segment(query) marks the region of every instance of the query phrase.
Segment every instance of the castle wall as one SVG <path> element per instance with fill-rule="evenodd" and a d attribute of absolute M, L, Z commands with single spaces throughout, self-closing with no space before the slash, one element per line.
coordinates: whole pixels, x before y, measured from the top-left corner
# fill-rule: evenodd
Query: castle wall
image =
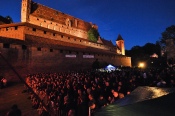
<path fill-rule="evenodd" d="M 20 40 L 24 40 L 24 27 L 20 26 L 8 26 L 6 27 L 0 28 L 0 36 L 10 38 L 18 38 Z"/>
<path fill-rule="evenodd" d="M 72 70 L 70 71 L 76 70 L 91 69 L 93 63 L 97 58 L 101 65 L 107 64 L 111 64 L 119 66 L 119 65 L 130 66 L 131 66 L 130 59 L 131 58 L 121 56 L 113 55 L 96 54 L 83 52 L 77 51 L 66 50 L 56 49 L 52 49 L 45 47 L 39 48 L 41 47 L 33 46 L 26 46 L 20 45 L 10 44 L 9 48 L 4 48 L 4 43 L 0 43 L 0 49 L 1 53 L 14 68 L 22 77 L 25 77 L 25 75 L 30 73 L 49 72 L 67 71 Z M 0 74 L 4 75 L 9 80 L 16 80 L 17 78 L 13 71 L 8 66 L 0 56 L 0 70 L 1 70 Z M 83 58 L 83 54 L 84 55 L 90 56 L 90 58 Z"/>
<path fill-rule="evenodd" d="M 49 20 L 42 18 L 37 17 L 32 15 L 29 15 L 29 21 L 28 21 L 29 23 L 37 25 L 43 27 L 54 30 L 60 32 L 74 36 L 82 38 L 87 39 L 87 31 L 84 31 L 80 29 L 74 28 L 75 27 L 68 26 L 64 24 L 60 24 L 54 21 Z"/>
<path fill-rule="evenodd" d="M 26 25 L 24 24 L 13 24 L 15 25 L 0 26 L 0 36 L 14 39 L 13 38 L 21 40 L 25 40 L 26 36 L 26 34 L 40 37 L 47 38 L 55 40 L 58 40 L 70 43 L 74 43 L 78 45 L 76 46 L 81 45 L 96 48 L 105 50 L 113 52 L 117 52 L 115 50 L 115 47 L 110 47 L 103 44 L 95 43 L 89 41 L 82 38 L 75 37 L 70 35 L 71 34 L 66 34 L 59 32 L 50 30 L 50 29 L 40 27 L 28 24 L 25 24 L 31 26 L 24 26 Z"/>

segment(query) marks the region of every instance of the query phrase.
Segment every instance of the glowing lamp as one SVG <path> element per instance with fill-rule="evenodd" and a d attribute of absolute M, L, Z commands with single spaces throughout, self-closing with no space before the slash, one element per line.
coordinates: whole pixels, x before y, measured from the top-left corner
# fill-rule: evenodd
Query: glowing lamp
<path fill-rule="evenodd" d="M 145 67 L 145 64 L 142 62 L 140 62 L 138 67 L 143 68 Z"/>

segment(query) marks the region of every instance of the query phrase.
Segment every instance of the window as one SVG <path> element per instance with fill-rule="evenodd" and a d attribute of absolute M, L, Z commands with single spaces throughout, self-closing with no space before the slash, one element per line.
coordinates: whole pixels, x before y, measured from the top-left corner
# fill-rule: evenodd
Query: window
<path fill-rule="evenodd" d="M 36 19 L 39 20 L 39 18 Z"/>
<path fill-rule="evenodd" d="M 34 31 L 36 31 L 36 28 L 31 29 Z"/>
<path fill-rule="evenodd" d="M 9 29 L 9 27 L 7 27 L 6 30 L 7 32 Z"/>
<path fill-rule="evenodd" d="M 53 52 L 53 49 L 50 49 L 50 52 Z"/>
<path fill-rule="evenodd" d="M 26 45 L 22 45 L 22 50 L 26 50 L 27 48 L 27 46 Z"/>
<path fill-rule="evenodd" d="M 61 35 L 61 38 L 63 38 L 63 35 Z"/>
<path fill-rule="evenodd" d="M 15 30 L 19 29 L 18 28 L 18 26 L 15 26 Z"/>
<path fill-rule="evenodd" d="M 67 38 L 70 39 L 70 37 Z"/>
<path fill-rule="evenodd" d="M 54 36 L 57 34 L 53 33 L 53 37 Z"/>
<path fill-rule="evenodd" d="M 46 34 L 46 31 L 44 31 L 44 34 Z"/>
<path fill-rule="evenodd" d="M 6 43 L 4 43 L 3 46 L 3 48 L 10 48 L 10 44 Z"/>
<path fill-rule="evenodd" d="M 37 51 L 41 51 L 41 47 L 39 47 L 38 46 Z"/>

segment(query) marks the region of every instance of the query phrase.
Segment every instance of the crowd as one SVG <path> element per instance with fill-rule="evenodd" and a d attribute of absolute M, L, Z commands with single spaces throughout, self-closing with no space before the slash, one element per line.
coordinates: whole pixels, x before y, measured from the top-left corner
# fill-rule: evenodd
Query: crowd
<path fill-rule="evenodd" d="M 68 72 L 52 73 L 46 73 L 30 74 L 26 76 L 26 82 L 40 98 L 40 100 L 38 100 L 35 94 L 31 93 L 30 98 L 32 100 L 33 108 L 38 110 L 40 115 L 46 115 L 49 113 L 58 116 L 88 116 L 89 112 L 92 115 L 97 110 L 110 104 L 117 100 L 122 98 L 129 94 L 136 88 L 139 86 L 147 86 L 170 87 L 175 87 L 175 78 L 174 69 L 169 68 L 161 69 L 150 69 L 144 70 L 136 68 L 123 68 L 123 69 L 110 72 L 101 72 L 92 70 L 90 71 Z"/>

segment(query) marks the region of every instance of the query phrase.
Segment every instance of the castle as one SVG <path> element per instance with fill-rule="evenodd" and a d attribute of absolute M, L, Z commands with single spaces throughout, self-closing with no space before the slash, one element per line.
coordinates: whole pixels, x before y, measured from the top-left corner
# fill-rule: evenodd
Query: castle
<path fill-rule="evenodd" d="M 97 42 L 89 41 L 88 36 L 88 31 L 92 28 L 98 29 L 97 25 L 84 21 L 80 19 L 61 12 L 35 2 L 28 0 L 22 0 L 21 13 L 21 22 L 19 23 L 4 24 L 0 25 L 0 51 L 3 56 L 22 74 L 40 72 L 47 71 L 70 70 L 89 69 L 92 67 L 92 63 L 97 59 L 101 65 L 106 64 L 112 64 L 118 66 L 131 66 L 131 58 L 126 56 L 125 57 L 125 52 L 124 41 L 120 34 L 116 40 L 116 45 L 113 45 L 112 42 L 99 37 Z M 0 68 L 3 70 L 4 76 L 9 74 L 8 68 L 2 59 L 0 62 L 1 66 Z"/>

